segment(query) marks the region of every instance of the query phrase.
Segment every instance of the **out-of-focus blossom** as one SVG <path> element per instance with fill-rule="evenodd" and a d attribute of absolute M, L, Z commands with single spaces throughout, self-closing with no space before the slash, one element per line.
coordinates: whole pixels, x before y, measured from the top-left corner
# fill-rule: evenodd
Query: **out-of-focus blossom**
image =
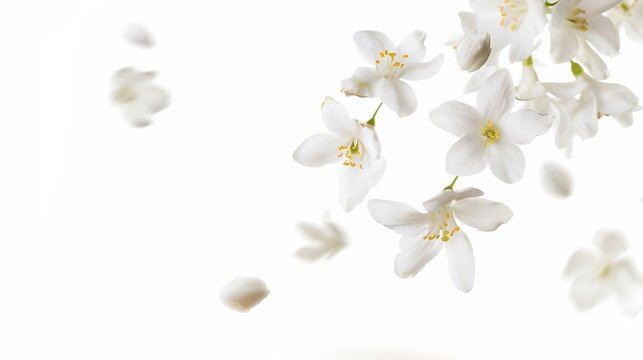
<path fill-rule="evenodd" d="M 341 86 L 342 92 L 349 96 L 370 97 L 378 97 L 388 107 L 402 117 L 412 114 L 417 109 L 417 98 L 413 90 L 404 80 L 425 80 L 435 75 L 441 68 L 444 56 L 440 55 L 428 62 L 423 62 L 426 54 L 426 48 L 424 44 L 427 33 L 418 30 L 411 33 L 399 44 L 395 46 L 389 37 L 381 32 L 373 31 L 362 31 L 355 33 L 354 40 L 360 54 L 374 68 L 364 67 L 357 68 L 351 78 L 343 80 Z"/>
<path fill-rule="evenodd" d="M 308 240 L 313 243 L 309 246 L 303 247 L 296 252 L 295 256 L 305 261 L 317 261 L 323 259 L 329 259 L 346 247 L 347 243 L 345 234 L 338 224 L 329 221 L 325 221 L 321 226 L 306 222 L 301 222 L 295 225 L 299 232 Z"/>
<path fill-rule="evenodd" d="M 148 48 L 153 47 L 155 43 L 154 39 L 151 33 L 147 28 L 140 24 L 131 23 L 125 25 L 123 29 L 123 33 L 126 39 L 133 44 L 143 47 Z"/>
<path fill-rule="evenodd" d="M 322 106 L 322 120 L 332 134 L 318 134 L 310 136 L 294 151 L 293 156 L 294 160 L 303 165 L 311 167 L 318 167 L 333 163 L 338 163 L 342 165 L 339 174 L 339 197 L 342 208 L 346 211 L 350 211 L 363 201 L 370 189 L 378 183 L 384 172 L 386 165 L 385 159 L 381 155 L 381 148 L 379 140 L 373 126 L 352 119 L 344 107 L 339 103 L 327 97 Z"/>
<path fill-rule="evenodd" d="M 379 223 L 401 235 L 400 250 L 395 259 L 395 272 L 399 277 L 408 278 L 415 276 L 431 260 L 438 254 L 442 247 L 446 247 L 451 279 L 459 291 L 468 292 L 473 288 L 475 269 L 473 251 L 469 239 L 456 223 L 456 219 L 481 231 L 493 231 L 503 224 L 507 223 L 514 214 L 506 205 L 480 198 L 484 194 L 481 190 L 470 188 L 458 190 L 444 190 L 434 197 L 423 203 L 426 213 L 419 212 L 409 205 L 397 202 L 382 200 L 369 200 L 368 207 L 373 218 Z"/>
<path fill-rule="evenodd" d="M 608 16 L 618 29 L 623 28 L 630 39 L 643 44 L 643 1 L 639 0 L 626 0 L 621 2 L 615 6 L 608 12 Z"/>
<path fill-rule="evenodd" d="M 221 301 L 227 306 L 232 309 L 241 312 L 247 312 L 266 298 L 270 292 L 267 288 L 263 280 L 253 277 L 239 277 L 234 279 L 233 279 L 224 286 L 221 291 L 220 294 Z"/>
<path fill-rule="evenodd" d="M 153 83 L 157 75 L 155 72 L 142 72 L 132 68 L 123 68 L 115 73 L 112 78 L 113 88 L 111 95 L 112 102 L 121 112 L 126 121 L 132 126 L 137 127 L 144 127 L 152 124 L 152 115 L 162 110 L 168 106 L 170 97 L 167 91 L 159 86 Z"/>
<path fill-rule="evenodd" d="M 530 110 L 520 110 L 510 114 L 514 103 L 515 91 L 509 70 L 502 69 L 487 79 L 477 95 L 477 109 L 457 101 L 449 101 L 431 112 L 429 116 L 434 124 L 460 138 L 447 153 L 446 170 L 453 175 L 463 176 L 477 174 L 489 166 L 493 174 L 503 182 L 514 183 L 522 178 L 525 168 L 525 158 L 517 144 L 528 144 L 537 136 L 546 132 L 551 125 L 551 120 L 543 114 Z"/>
<path fill-rule="evenodd" d="M 563 198 L 569 197 L 573 190 L 572 174 L 564 167 L 554 162 L 547 162 L 541 166 L 541 179 L 543 187 L 550 193 L 556 196 Z"/>
<path fill-rule="evenodd" d="M 569 294 L 574 305 L 580 310 L 588 310 L 614 295 L 623 314 L 632 317 L 637 315 L 643 307 L 643 279 L 631 261 L 623 256 L 629 246 L 628 242 L 620 232 L 612 231 L 600 231 L 594 238 L 595 243 L 598 247 L 598 254 L 588 250 L 582 249 L 575 252 L 569 260 L 564 275 L 573 279 Z"/>

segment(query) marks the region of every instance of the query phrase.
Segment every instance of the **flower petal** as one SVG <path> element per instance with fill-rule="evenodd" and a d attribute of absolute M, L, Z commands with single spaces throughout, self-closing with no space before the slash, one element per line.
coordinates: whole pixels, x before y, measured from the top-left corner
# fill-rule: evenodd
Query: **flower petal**
<path fill-rule="evenodd" d="M 360 126 L 352 119 L 347 111 L 342 104 L 329 97 L 327 97 L 322 105 L 321 113 L 322 115 L 322 119 L 328 130 L 332 133 L 343 139 L 351 139 L 357 136 L 360 130 Z"/>
<path fill-rule="evenodd" d="M 374 87 L 376 83 L 381 77 L 373 68 L 359 67 L 355 71 L 351 78 L 346 79 L 341 82 L 341 91 L 348 96 L 369 97 L 375 97 Z"/>
<path fill-rule="evenodd" d="M 611 294 L 610 288 L 604 281 L 596 280 L 593 275 L 585 275 L 576 279 L 571 285 L 569 294 L 573 304 L 581 311 L 586 311 L 592 308 L 600 302 L 608 298 Z"/>
<path fill-rule="evenodd" d="M 587 71 L 597 80 L 603 80 L 608 78 L 610 74 L 606 64 L 600 56 L 588 45 L 586 41 L 579 41 L 579 51 L 577 55 L 576 59 L 580 64 L 584 66 Z"/>
<path fill-rule="evenodd" d="M 582 249 L 577 251 L 572 255 L 568 261 L 564 272 L 564 276 L 569 277 L 574 277 L 588 275 L 594 275 L 598 266 L 598 260 L 591 252 L 587 250 Z"/>
<path fill-rule="evenodd" d="M 586 17 L 591 18 L 601 14 L 618 5 L 621 0 L 583 0 L 578 4 L 578 8 L 583 9 Z"/>
<path fill-rule="evenodd" d="M 594 81 L 591 84 L 593 92 L 596 97 L 597 105 L 597 111 L 607 114 L 619 114 L 631 111 L 637 106 L 639 100 L 633 92 L 624 86 L 617 84 Z"/>
<path fill-rule="evenodd" d="M 361 170 L 355 167 L 343 166 L 339 173 L 338 179 L 339 191 L 339 198 L 340 204 L 344 210 L 348 212 L 352 210 L 364 200 L 370 189 L 366 180 Z"/>
<path fill-rule="evenodd" d="M 555 63 L 561 63 L 569 61 L 577 55 L 579 51 L 579 41 L 575 32 L 566 27 L 558 28 L 551 26 L 550 29 L 550 54 Z"/>
<path fill-rule="evenodd" d="M 374 160 L 370 160 L 364 164 L 363 175 L 365 179 L 368 186 L 371 187 L 375 187 L 382 177 L 385 171 L 386 167 L 386 160 L 382 157 Z"/>
<path fill-rule="evenodd" d="M 637 278 L 637 274 L 633 273 L 632 265 L 628 260 L 624 260 L 614 265 L 616 269 L 616 274 L 614 275 L 613 284 L 614 290 L 619 307 L 624 315 L 631 317 L 636 316 L 643 308 L 643 283 Z"/>
<path fill-rule="evenodd" d="M 467 12 L 459 12 L 458 15 L 460 19 L 462 31 L 466 34 L 472 33 L 476 30 L 477 17 L 475 13 Z"/>
<path fill-rule="evenodd" d="M 486 63 L 491 53 L 491 36 L 487 33 L 472 33 L 466 35 L 457 46 L 456 51 L 456 60 L 461 70 L 469 72 L 476 71 Z"/>
<path fill-rule="evenodd" d="M 537 99 L 541 98 L 545 96 L 545 89 L 538 79 L 537 73 L 532 65 L 523 64 L 521 77 L 518 85 L 516 91 L 516 98 L 520 100 L 528 100 Z"/>
<path fill-rule="evenodd" d="M 449 203 L 455 200 L 461 200 L 469 198 L 482 196 L 484 194 L 481 190 L 474 188 L 462 188 L 464 189 L 450 190 L 444 190 L 439 193 L 435 196 L 428 200 L 423 203 L 424 208 L 428 211 L 432 211 L 436 210 Z"/>
<path fill-rule="evenodd" d="M 557 97 L 564 99 L 570 99 L 575 97 L 583 91 L 588 85 L 586 81 L 577 81 L 562 83 L 543 83 L 544 88 L 545 86 L 546 91 Z"/>
<path fill-rule="evenodd" d="M 598 111 L 596 98 L 589 88 L 582 92 L 576 111 L 572 115 L 574 130 L 574 132 L 583 139 L 586 139 L 595 136 L 598 130 L 598 122 L 597 113 Z"/>
<path fill-rule="evenodd" d="M 367 205 L 373 219 L 384 226 L 401 234 L 412 235 L 416 235 L 423 229 L 427 227 L 429 219 L 427 214 L 421 213 L 410 206 L 402 203 L 384 200 L 373 199 L 368 201 Z"/>
<path fill-rule="evenodd" d="M 446 247 L 451 280 L 458 289 L 463 292 L 469 292 L 473 286 L 475 274 L 475 261 L 471 244 L 467 236 L 463 231 L 458 231 L 450 240 L 446 242 L 445 248 Z"/>
<path fill-rule="evenodd" d="M 424 44 L 427 35 L 425 31 L 416 30 L 411 33 L 398 45 L 396 50 L 399 55 L 408 55 L 407 60 L 406 58 L 407 63 L 413 63 L 420 62 L 425 59 L 426 53 L 426 47 Z"/>
<path fill-rule="evenodd" d="M 502 141 L 502 140 L 488 146 L 487 155 L 487 161 L 492 172 L 497 178 L 506 183 L 511 184 L 517 182 L 523 177 L 525 168 L 525 159 L 523 154 L 519 147 L 506 141 Z"/>
<path fill-rule="evenodd" d="M 477 174 L 486 168 L 485 155 L 486 152 L 480 134 L 474 132 L 470 132 L 455 143 L 449 150 L 446 157 L 446 171 L 452 175 L 465 176 Z"/>
<path fill-rule="evenodd" d="M 377 82 L 376 89 L 377 94 L 385 105 L 398 114 L 399 117 L 405 117 L 413 113 L 417 107 L 417 99 L 415 94 L 409 85 L 400 80 L 383 78 Z"/>
<path fill-rule="evenodd" d="M 551 126 L 551 118 L 543 114 L 530 110 L 521 110 L 517 112 L 505 115 L 497 124 L 500 131 L 500 135 L 503 141 L 507 141 L 514 144 L 527 144 L 533 141 L 536 136 L 541 135 L 547 132 Z"/>
<path fill-rule="evenodd" d="M 614 259 L 621 255 L 625 253 L 629 246 L 628 242 L 624 235 L 620 232 L 615 230 L 602 230 L 597 233 L 594 237 L 594 241 L 601 251 L 604 258 L 609 259 Z"/>
<path fill-rule="evenodd" d="M 375 61 L 379 59 L 380 57 L 379 53 L 385 50 L 395 51 L 395 47 L 389 36 L 377 31 L 359 31 L 354 34 L 354 41 L 361 56 L 370 64 L 375 65 Z"/>
<path fill-rule="evenodd" d="M 262 279 L 251 277 L 238 277 L 227 283 L 222 289 L 220 295 L 221 301 L 227 306 L 234 310 L 241 312 L 247 312 L 266 298 L 270 292 Z"/>
<path fill-rule="evenodd" d="M 481 117 L 477 110 L 470 106 L 461 102 L 452 100 L 445 103 L 439 107 L 431 111 L 429 115 L 432 123 L 444 130 L 456 136 L 461 137 L 472 131 L 478 130 L 481 123 Z"/>
<path fill-rule="evenodd" d="M 326 134 L 317 134 L 309 137 L 294 151 L 293 156 L 294 160 L 303 165 L 311 167 L 318 167 L 339 161 L 338 153 L 339 153 L 338 147 L 346 144 L 346 140 L 340 139 L 332 135 Z"/>
<path fill-rule="evenodd" d="M 543 186 L 549 193 L 562 198 L 566 198 L 570 196 L 573 190 L 573 185 L 572 176 L 569 170 L 565 167 L 554 162 L 547 162 L 541 166 L 541 182 Z"/>
<path fill-rule="evenodd" d="M 501 203 L 479 198 L 471 198 L 454 202 L 452 206 L 456 218 L 465 224 L 474 227 L 479 230 L 484 231 L 494 231 L 501 225 L 505 224 L 512 218 L 513 214 L 509 207 Z"/>
<path fill-rule="evenodd" d="M 510 74 L 507 69 L 501 69 L 496 72 L 487 79 L 478 93 L 477 102 L 477 109 L 484 116 L 481 118 L 494 122 L 498 120 L 512 109 L 514 103 L 515 93 L 514 85 Z"/>
<path fill-rule="evenodd" d="M 404 235 L 400 241 L 400 251 L 395 258 L 395 271 L 398 276 L 402 278 L 410 278 L 416 275 L 431 260 L 437 255 L 442 247 L 442 242 L 437 240 L 422 240 L 421 234 L 416 234 L 414 235 Z"/>
<path fill-rule="evenodd" d="M 592 44 L 599 53 L 609 56 L 615 56 L 619 54 L 620 46 L 620 39 L 618 31 L 612 22 L 606 16 L 598 16 L 588 20 L 588 30 L 580 33 L 581 36 Z"/>
<path fill-rule="evenodd" d="M 443 55 L 438 55 L 429 62 L 417 63 L 407 63 L 404 68 L 401 74 L 401 78 L 412 81 L 417 80 L 424 80 L 432 77 L 441 69 L 444 59 Z"/>

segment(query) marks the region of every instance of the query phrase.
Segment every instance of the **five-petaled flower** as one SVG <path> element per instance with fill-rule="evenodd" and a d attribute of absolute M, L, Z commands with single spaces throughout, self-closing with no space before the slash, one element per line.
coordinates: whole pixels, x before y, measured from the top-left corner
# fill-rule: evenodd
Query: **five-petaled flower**
<path fill-rule="evenodd" d="M 528 144 L 537 136 L 546 132 L 551 125 L 551 119 L 543 114 L 530 110 L 522 110 L 509 114 L 514 104 L 515 91 L 511 76 L 505 68 L 495 73 L 487 79 L 478 93 L 476 109 L 466 104 L 456 101 L 448 101 L 429 114 L 432 122 L 439 127 L 462 138 L 451 147 L 447 154 L 446 170 L 453 175 L 463 176 L 476 174 L 485 169 L 488 164 L 493 174 L 499 179 L 507 183 L 514 183 L 522 178 L 525 168 L 525 158 L 517 144 Z"/>
<path fill-rule="evenodd" d="M 621 310 L 625 315 L 633 317 L 639 313 L 643 307 L 643 279 L 629 259 L 622 257 L 629 245 L 627 241 L 621 233 L 609 230 L 597 233 L 594 240 L 600 252 L 597 257 L 593 252 L 583 249 L 576 251 L 569 260 L 565 272 L 565 276 L 573 278 L 573 282 L 569 293 L 572 301 L 579 310 L 589 310 L 614 294 Z"/>
<path fill-rule="evenodd" d="M 339 197 L 342 208 L 346 211 L 350 211 L 363 201 L 371 187 L 375 186 L 383 174 L 386 166 L 385 160 L 381 155 L 381 148 L 379 140 L 373 126 L 352 119 L 344 107 L 339 103 L 327 97 L 322 106 L 322 120 L 332 134 L 318 134 L 310 136 L 293 152 L 293 159 L 305 166 L 318 167 L 333 163 L 339 163 L 341 167 L 339 175 Z"/>
<path fill-rule="evenodd" d="M 152 123 L 152 115 L 166 108 L 169 104 L 169 95 L 167 91 L 157 85 L 151 83 L 157 76 L 155 72 L 142 72 L 132 68 L 123 68 L 115 73 L 112 79 L 114 87 L 111 96 L 114 105 L 121 110 L 123 117 L 127 120 L 129 124 L 135 127 L 145 127 Z"/>
<path fill-rule="evenodd" d="M 493 231 L 503 224 L 507 223 L 514 214 L 506 205 L 480 198 L 484 194 L 481 190 L 470 188 L 458 190 L 445 190 L 423 203 L 426 213 L 419 212 L 409 205 L 397 202 L 382 200 L 369 200 L 368 207 L 373 218 L 379 223 L 401 235 L 400 250 L 395 259 L 395 273 L 402 278 L 414 277 L 431 260 L 437 255 L 443 246 L 446 248 L 451 278 L 454 284 L 460 291 L 467 292 L 473 288 L 475 265 L 471 244 L 468 238 L 456 222 L 456 218 L 463 223 L 482 231 Z"/>
<path fill-rule="evenodd" d="M 389 37 L 378 31 L 361 31 L 354 34 L 354 39 L 358 50 L 362 57 L 371 64 L 374 68 L 362 67 L 357 68 L 351 78 L 341 81 L 342 92 L 350 96 L 369 97 L 378 97 L 388 107 L 402 117 L 408 116 L 416 110 L 417 104 L 417 98 L 410 86 L 401 80 L 424 80 L 433 76 L 440 70 L 444 57 L 440 55 L 428 62 L 423 62 L 426 52 L 424 42 L 426 38 L 426 33 L 421 31 L 415 31 L 408 35 L 399 45 L 395 46 Z"/>

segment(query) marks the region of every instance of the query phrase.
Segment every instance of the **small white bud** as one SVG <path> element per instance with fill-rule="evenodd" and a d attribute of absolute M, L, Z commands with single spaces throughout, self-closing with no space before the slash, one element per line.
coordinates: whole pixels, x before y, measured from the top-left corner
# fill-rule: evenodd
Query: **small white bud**
<path fill-rule="evenodd" d="M 473 33 L 465 36 L 456 49 L 456 59 L 459 66 L 463 71 L 473 72 L 477 70 L 486 63 L 491 53 L 491 39 L 489 34 L 485 33 Z"/>

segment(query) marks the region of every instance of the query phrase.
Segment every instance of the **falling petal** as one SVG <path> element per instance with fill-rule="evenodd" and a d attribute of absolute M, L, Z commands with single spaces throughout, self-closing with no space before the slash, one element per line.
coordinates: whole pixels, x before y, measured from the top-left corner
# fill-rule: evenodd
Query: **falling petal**
<path fill-rule="evenodd" d="M 294 256 L 304 261 L 313 262 L 324 259 L 328 260 L 345 248 L 347 244 L 344 232 L 337 224 L 324 220 L 321 226 L 305 222 L 300 222 L 295 225 L 298 231 L 309 241 L 315 244 L 304 247 L 295 252 Z"/>
<path fill-rule="evenodd" d="M 153 47 L 155 42 L 153 37 L 148 29 L 142 25 L 138 24 L 131 23 L 125 25 L 123 29 L 123 33 L 126 39 L 132 43 L 132 44 L 147 48 Z"/>
<path fill-rule="evenodd" d="M 267 297 L 270 292 L 267 288 L 263 280 L 253 277 L 239 277 L 232 280 L 223 287 L 220 294 L 221 300 L 225 305 L 234 310 L 241 312 L 247 312 L 258 304 Z"/>
<path fill-rule="evenodd" d="M 541 170 L 542 185 L 549 193 L 562 198 L 567 198 L 573 193 L 573 185 L 572 176 L 568 169 L 554 162 L 548 162 L 542 165 Z"/>

